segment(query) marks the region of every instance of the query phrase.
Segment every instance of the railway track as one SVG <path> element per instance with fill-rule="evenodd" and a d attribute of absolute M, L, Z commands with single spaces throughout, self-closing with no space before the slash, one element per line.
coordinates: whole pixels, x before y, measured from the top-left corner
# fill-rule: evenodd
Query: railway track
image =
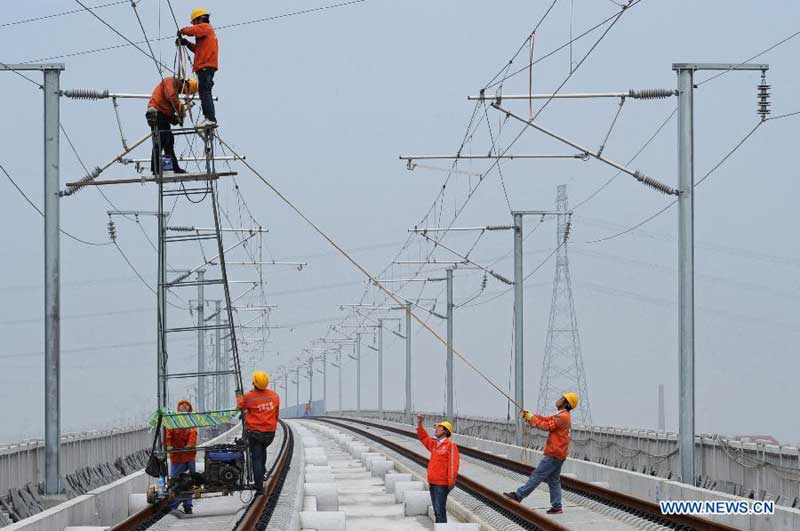
<path fill-rule="evenodd" d="M 267 479 L 265 483 L 265 494 L 252 500 L 230 531 L 260 531 L 266 528 L 272 516 L 287 475 L 294 448 L 294 436 L 292 430 L 284 421 L 280 421 L 280 425 L 283 432 L 282 442 L 277 456 L 273 464 L 267 473 Z M 163 500 L 156 504 L 150 505 L 110 528 L 109 531 L 144 531 L 154 527 L 164 516 L 170 512 L 168 500 Z M 194 518 L 198 525 L 202 527 L 202 518 Z"/>
<path fill-rule="evenodd" d="M 562 489 L 640 518 L 672 529 L 706 531 L 736 531 L 734 528 L 699 517 L 682 515 L 663 515 L 658 505 L 590 483 L 567 477 L 561 477 Z M 523 528 L 559 531 L 567 528 L 542 514 L 512 500 L 460 474 L 458 480 L 457 486 L 471 495 L 479 499 L 510 520 L 517 523 Z M 369 428 L 374 428 L 413 439 L 418 438 L 415 432 L 358 419 L 337 419 L 318 417 L 315 420 L 348 430 L 378 443 L 422 466 L 427 466 L 427 458 L 399 444 L 368 430 L 356 427 L 347 423 L 353 423 Z M 528 477 L 534 469 L 532 466 L 459 444 L 459 448 L 461 455 Z"/>

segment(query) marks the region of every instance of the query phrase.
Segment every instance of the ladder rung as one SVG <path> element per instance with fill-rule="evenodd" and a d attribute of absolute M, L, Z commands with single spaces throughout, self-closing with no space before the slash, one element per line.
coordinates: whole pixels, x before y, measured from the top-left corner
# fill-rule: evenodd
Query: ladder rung
<path fill-rule="evenodd" d="M 203 376 L 213 376 L 235 374 L 237 371 L 229 370 L 224 371 L 217 371 L 197 372 L 179 373 L 175 373 L 163 375 L 163 378 L 167 379 L 178 378 L 189 378 Z"/>
<path fill-rule="evenodd" d="M 224 325 L 215 325 L 191 326 L 165 329 L 163 333 L 187 332 L 196 331 L 221 330 L 231 328 L 226 324 Z"/>
<path fill-rule="evenodd" d="M 210 192 L 208 188 L 194 188 L 185 190 L 181 189 L 169 190 L 164 190 L 162 194 L 165 197 L 185 196 L 194 195 L 204 195 Z"/>
<path fill-rule="evenodd" d="M 209 233 L 203 234 L 198 235 L 195 231 L 191 233 L 178 236 L 168 236 L 164 238 L 164 242 L 171 242 L 192 241 L 217 239 L 217 235 L 213 233 Z"/>
<path fill-rule="evenodd" d="M 168 175 L 160 178 L 156 176 L 143 176 L 138 178 L 98 180 L 84 182 L 80 181 L 65 184 L 67 187 L 98 186 L 114 184 L 129 184 L 153 182 L 170 183 L 180 182 L 207 181 L 217 180 L 221 177 L 238 175 L 238 172 L 218 172 L 214 173 L 191 173 Z"/>
<path fill-rule="evenodd" d="M 194 280 L 183 282 L 168 282 L 165 287 L 167 288 L 180 287 L 196 287 L 202 285 L 208 285 L 223 284 L 225 280 L 221 279 L 208 279 L 210 280 L 197 281 L 199 280 Z"/>

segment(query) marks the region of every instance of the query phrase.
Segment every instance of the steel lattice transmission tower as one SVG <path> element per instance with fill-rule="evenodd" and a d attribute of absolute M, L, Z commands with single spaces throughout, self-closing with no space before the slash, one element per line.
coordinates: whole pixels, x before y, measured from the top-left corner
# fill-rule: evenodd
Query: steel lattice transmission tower
<path fill-rule="evenodd" d="M 568 210 L 567 189 L 566 185 L 559 185 L 557 189 L 556 210 L 565 214 L 557 216 L 557 254 L 551 306 L 537 405 L 537 411 L 543 412 L 553 408 L 554 404 L 563 393 L 573 391 L 579 394 L 580 404 L 573 414 L 575 422 L 581 424 L 592 424 L 592 418 L 581 349 L 581 345 L 573 297 L 568 256 L 568 242 L 571 214 Z"/>

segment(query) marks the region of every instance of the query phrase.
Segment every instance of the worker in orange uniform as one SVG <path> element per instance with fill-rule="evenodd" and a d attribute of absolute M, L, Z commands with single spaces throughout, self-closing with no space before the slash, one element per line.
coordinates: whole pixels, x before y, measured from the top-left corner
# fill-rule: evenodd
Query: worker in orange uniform
<path fill-rule="evenodd" d="M 533 414 L 526 410 L 521 411 L 524 418 L 532 427 L 549 432 L 544 451 L 544 456 L 525 484 L 514 491 L 503 494 L 508 497 L 519 502 L 529 495 L 540 483 L 545 482 L 549 487 L 551 508 L 547 510 L 547 514 L 558 514 L 563 513 L 561 494 L 560 472 L 563 464 L 568 454 L 570 439 L 571 417 L 570 412 L 578 405 L 578 394 L 570 392 L 563 395 L 559 398 L 555 405 L 558 411 L 555 415 L 547 416 Z"/>
<path fill-rule="evenodd" d="M 207 126 L 216 125 L 216 118 L 212 92 L 214 75 L 218 69 L 218 42 L 214 28 L 210 25 L 210 15 L 208 11 L 202 8 L 195 8 L 191 14 L 191 25 L 178 30 L 178 38 L 177 43 L 185 46 L 194 53 L 193 70 L 196 74 L 199 81 L 199 95 L 201 102 L 201 107 L 206 121 L 198 125 Z M 185 39 L 183 35 L 195 37 L 194 43 Z"/>
<path fill-rule="evenodd" d="M 170 477 L 175 477 L 183 473 L 195 473 L 195 467 L 196 451 L 177 451 L 185 449 L 191 449 L 196 447 L 198 434 L 196 428 L 186 428 L 178 429 L 166 429 L 166 446 L 170 460 Z M 170 509 L 174 510 L 182 503 L 185 514 L 192 514 L 192 494 L 177 496 L 170 505 Z M 177 404 L 177 412 L 182 413 L 192 413 L 193 407 L 189 400 L 180 400 Z"/>
<path fill-rule="evenodd" d="M 178 94 L 195 94 L 198 90 L 198 81 L 194 79 L 185 80 L 174 77 L 166 77 L 155 88 L 148 103 L 146 115 L 148 124 L 157 131 L 158 138 L 154 140 L 151 161 L 151 170 L 155 176 L 162 167 L 161 160 L 161 152 L 171 159 L 173 173 L 187 173 L 179 167 L 174 148 L 174 136 L 171 130 L 171 125 L 183 124 L 185 111 Z"/>
<path fill-rule="evenodd" d="M 427 469 L 427 479 L 433 508 L 435 516 L 435 523 L 447 523 L 446 504 L 447 496 L 456 484 L 460 462 L 458 446 L 450 440 L 453 430 L 452 424 L 446 420 L 435 424 L 435 440 L 429 436 L 423 425 L 423 415 L 417 415 L 417 432 L 419 440 L 431 453 Z"/>
<path fill-rule="evenodd" d="M 244 395 L 237 394 L 237 407 L 246 413 L 244 419 L 253 470 L 256 496 L 264 493 L 263 486 L 266 467 L 267 448 L 274 439 L 277 426 L 280 406 L 280 398 L 276 392 L 268 388 L 269 378 L 265 372 L 256 370 L 253 374 L 253 389 Z"/>

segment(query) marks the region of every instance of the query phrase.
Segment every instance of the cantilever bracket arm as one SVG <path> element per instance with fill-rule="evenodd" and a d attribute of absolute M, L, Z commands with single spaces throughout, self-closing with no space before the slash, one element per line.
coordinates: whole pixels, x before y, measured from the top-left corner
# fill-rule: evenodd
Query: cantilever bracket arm
<path fill-rule="evenodd" d="M 549 130 L 506 109 L 495 103 L 490 105 L 507 116 L 515 119 L 523 123 L 527 126 L 535 129 L 559 141 L 583 152 L 588 156 L 596 159 L 616 169 L 633 177 L 640 182 L 656 190 L 668 195 L 680 195 L 680 191 L 665 184 L 651 177 L 645 175 L 636 170 L 632 170 L 582 146 L 571 141 Z"/>

